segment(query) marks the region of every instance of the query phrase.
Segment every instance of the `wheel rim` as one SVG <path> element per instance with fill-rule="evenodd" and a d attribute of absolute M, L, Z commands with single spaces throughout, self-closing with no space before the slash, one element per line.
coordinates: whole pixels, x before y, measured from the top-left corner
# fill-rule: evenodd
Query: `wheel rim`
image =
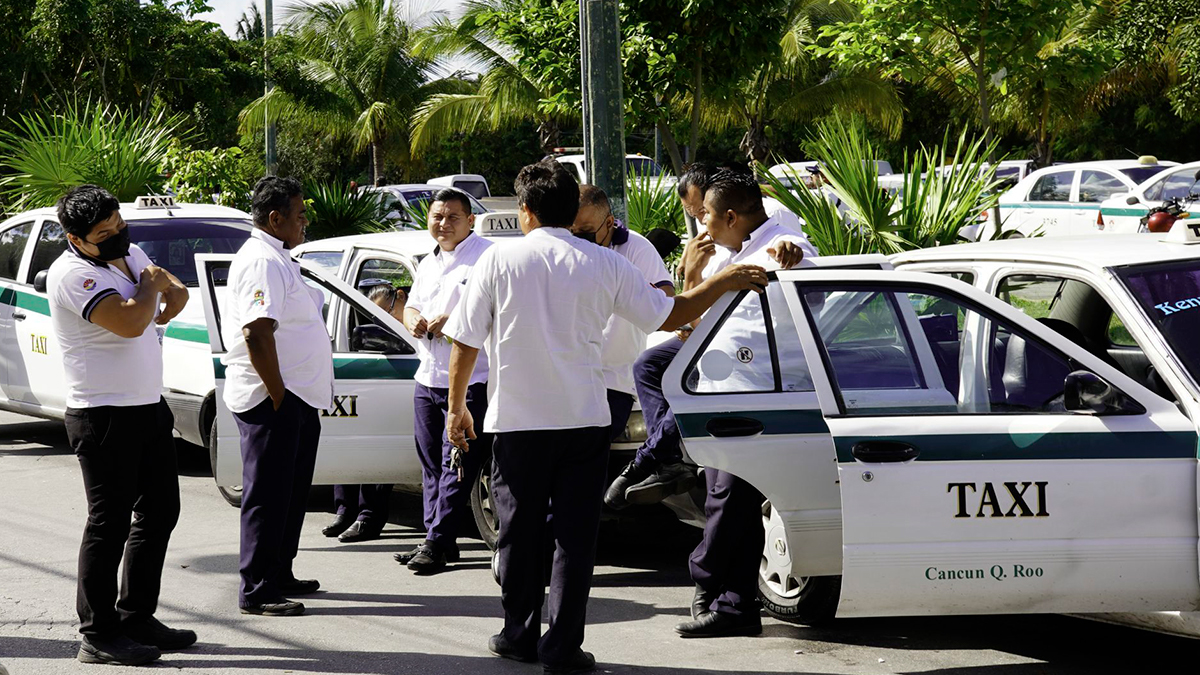
<path fill-rule="evenodd" d="M 479 493 L 479 499 L 481 514 L 485 523 L 490 530 L 494 533 L 498 531 L 497 520 L 491 502 L 490 493 L 491 464 L 489 460 L 481 469 L 480 476 L 477 486 Z"/>
<path fill-rule="evenodd" d="M 786 535 L 786 526 L 768 501 L 762 505 L 762 518 L 765 535 L 765 544 L 760 565 L 760 576 L 767 588 L 775 595 L 785 599 L 794 599 L 800 596 L 808 582 L 807 577 L 798 577 L 793 574 L 791 553 L 788 546 Z"/>

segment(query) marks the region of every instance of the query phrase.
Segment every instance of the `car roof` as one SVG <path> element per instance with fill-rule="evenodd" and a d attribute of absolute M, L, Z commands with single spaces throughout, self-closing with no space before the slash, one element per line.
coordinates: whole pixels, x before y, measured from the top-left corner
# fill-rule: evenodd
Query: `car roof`
<path fill-rule="evenodd" d="M 423 255 L 431 252 L 436 245 L 426 229 L 395 231 L 335 237 L 306 242 L 297 248 L 297 253 L 329 251 L 346 251 L 353 247 L 366 248 L 397 252 L 409 255 Z M 519 235 L 490 235 L 476 234 L 494 242 L 522 239 Z"/>
<path fill-rule="evenodd" d="M 906 252 L 893 256 L 892 260 L 897 266 L 910 263 L 993 261 L 1043 262 L 1097 270 L 1110 267 L 1150 263 L 1182 259 L 1200 258 L 1200 246 L 1163 241 L 1167 234 L 1101 234 L 1072 237 L 1033 237 L 971 243 L 937 247 Z"/>
<path fill-rule="evenodd" d="M 141 220 L 184 217 L 191 218 L 205 218 L 251 220 L 251 215 L 238 209 L 212 204 L 178 204 L 170 208 L 155 208 L 137 209 L 135 203 L 120 203 L 121 215 L 127 222 Z M 34 217 L 47 217 L 57 219 L 56 207 L 43 207 L 19 213 L 5 220 Z"/>

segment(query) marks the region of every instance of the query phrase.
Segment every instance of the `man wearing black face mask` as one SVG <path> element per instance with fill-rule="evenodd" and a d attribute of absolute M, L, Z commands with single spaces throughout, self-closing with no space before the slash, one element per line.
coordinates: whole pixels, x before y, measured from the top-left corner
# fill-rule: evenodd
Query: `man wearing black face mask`
<path fill-rule="evenodd" d="M 50 268 L 48 278 L 51 319 L 61 351 L 67 388 L 65 423 L 68 439 L 81 465 L 88 503 L 88 517 L 79 554 L 77 604 L 83 638 L 78 657 L 81 662 L 141 665 L 160 658 L 160 650 L 181 649 L 197 641 L 194 631 L 169 629 L 154 618 L 168 541 L 178 518 L 180 505 L 171 413 L 161 395 L 163 360 L 157 325 L 165 325 L 187 303 L 187 289 L 167 271 L 154 265 L 141 249 L 132 245 L 116 199 L 101 187 L 87 185 L 71 189 L 57 204 L 58 219 L 68 238 L 68 249 Z M 124 557 L 119 597 L 116 576 Z"/>
<path fill-rule="evenodd" d="M 575 236 L 611 249 L 628 259 L 638 270 L 649 285 L 659 289 L 670 298 L 675 294 L 672 278 L 653 244 L 639 233 L 630 231 L 613 217 L 606 193 L 595 185 L 580 185 L 580 207 L 571 230 Z M 603 373 L 611 416 L 610 441 L 623 432 L 630 416 L 634 400 L 633 363 L 646 348 L 647 334 L 620 317 L 611 316 L 605 328 L 602 355 Z"/>

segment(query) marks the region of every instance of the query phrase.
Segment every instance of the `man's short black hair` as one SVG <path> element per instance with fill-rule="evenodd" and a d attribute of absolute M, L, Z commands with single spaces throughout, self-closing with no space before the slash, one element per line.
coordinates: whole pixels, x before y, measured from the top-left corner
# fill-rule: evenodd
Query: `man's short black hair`
<path fill-rule="evenodd" d="M 294 197 L 302 195 L 303 191 L 301 183 L 293 177 L 266 176 L 258 181 L 254 188 L 251 207 L 254 224 L 258 227 L 264 227 L 269 221 L 269 216 L 272 211 L 277 211 L 290 215 L 292 201 Z"/>
<path fill-rule="evenodd" d="M 441 202 L 443 203 L 456 202 L 460 204 L 464 213 L 470 215 L 472 211 L 471 203 L 465 192 L 452 188 L 444 188 L 439 190 L 434 194 L 432 202 Z"/>
<path fill-rule="evenodd" d="M 118 199 L 104 188 L 91 184 L 86 184 L 71 188 L 58 201 L 56 206 L 58 220 L 64 231 L 85 240 L 96 225 L 110 218 L 120 207 Z"/>
<path fill-rule="evenodd" d="M 761 188 L 752 175 L 736 171 L 723 169 L 714 174 L 706 191 L 706 199 L 710 198 L 718 211 L 732 210 L 739 214 L 750 215 L 764 211 Z"/>
<path fill-rule="evenodd" d="M 580 196 L 579 201 L 580 207 L 599 206 L 611 214 L 611 206 L 607 195 L 604 190 L 594 185 L 584 184 L 579 186 Z"/>
<path fill-rule="evenodd" d="M 707 189 L 713 176 L 718 170 L 714 167 L 705 163 L 695 162 L 684 167 L 684 172 L 677 184 L 678 195 L 682 198 L 686 198 L 691 186 L 697 187 L 702 196 Z"/>
<path fill-rule="evenodd" d="M 514 183 L 518 204 L 526 207 L 535 215 L 542 226 L 570 228 L 573 224 L 579 208 L 580 191 L 578 183 L 560 163 L 553 159 L 544 159 L 536 163 L 528 165 L 521 169 Z"/>

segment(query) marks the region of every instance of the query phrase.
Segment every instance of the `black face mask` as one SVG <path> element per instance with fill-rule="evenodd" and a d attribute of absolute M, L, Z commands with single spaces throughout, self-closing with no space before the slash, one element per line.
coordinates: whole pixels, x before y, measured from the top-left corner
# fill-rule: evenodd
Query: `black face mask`
<path fill-rule="evenodd" d="M 597 244 L 596 239 L 597 232 L 593 231 L 588 232 L 576 232 L 572 234 L 576 237 L 593 244 Z"/>
<path fill-rule="evenodd" d="M 100 260 L 114 260 L 126 257 L 129 251 L 131 243 L 131 238 L 128 227 L 120 229 L 116 234 L 101 242 L 93 244 L 98 250 Z"/>

